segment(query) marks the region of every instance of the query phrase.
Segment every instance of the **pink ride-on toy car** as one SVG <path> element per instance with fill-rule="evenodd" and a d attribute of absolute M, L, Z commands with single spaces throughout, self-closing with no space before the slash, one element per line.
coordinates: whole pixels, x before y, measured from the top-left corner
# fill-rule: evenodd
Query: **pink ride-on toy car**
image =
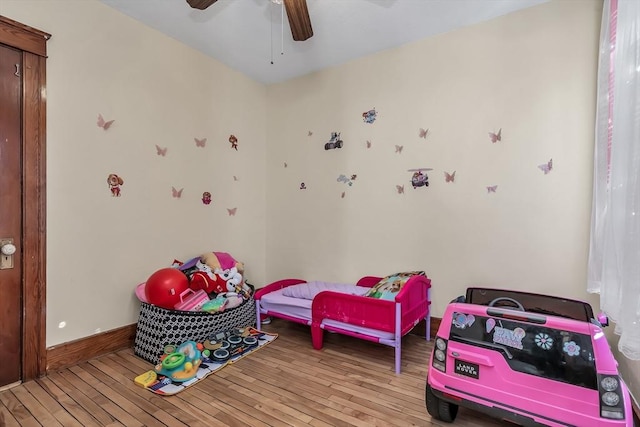
<path fill-rule="evenodd" d="M 468 288 L 466 294 L 448 305 L 439 328 L 430 360 L 426 388 L 426 407 L 431 417 L 451 423 L 456 417 L 460 405 L 524 426 L 574 426 L 578 427 L 607 426 L 633 427 L 633 420 L 630 397 L 627 387 L 618 374 L 617 365 L 602 330 L 607 324 L 606 316 L 594 317 L 592 309 L 588 303 L 551 296 L 497 289 Z"/>

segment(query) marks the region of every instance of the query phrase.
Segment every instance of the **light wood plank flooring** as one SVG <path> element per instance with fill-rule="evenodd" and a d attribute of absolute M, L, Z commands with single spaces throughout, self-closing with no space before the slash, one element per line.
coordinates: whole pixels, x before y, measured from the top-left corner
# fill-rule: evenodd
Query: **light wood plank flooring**
<path fill-rule="evenodd" d="M 136 386 L 132 379 L 153 366 L 134 355 L 132 349 L 126 349 L 94 359 L 70 368 L 50 373 L 47 377 L 26 383 L 0 393 L 0 426 L 293 426 L 445 426 L 450 424 L 432 421 L 425 408 L 424 395 L 427 364 L 432 345 L 419 336 L 406 336 L 403 342 L 402 374 L 395 375 L 393 348 L 335 334 L 325 333 L 325 345 L 321 351 L 312 350 L 309 327 L 275 319 L 272 324 L 263 326 L 265 331 L 276 332 L 279 336 L 273 343 L 227 367 L 174 396 L 162 397 Z M 454 425 L 461 427 L 488 427 L 504 425 L 477 412 L 461 409 Z"/>

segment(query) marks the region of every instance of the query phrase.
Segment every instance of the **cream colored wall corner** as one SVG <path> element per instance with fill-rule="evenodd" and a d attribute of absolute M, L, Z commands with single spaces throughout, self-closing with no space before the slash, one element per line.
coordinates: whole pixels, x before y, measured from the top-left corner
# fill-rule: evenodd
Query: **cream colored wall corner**
<path fill-rule="evenodd" d="M 588 300 L 597 306 L 597 301 L 586 293 L 586 269 L 590 220 L 595 93 L 601 1 L 553 1 L 474 26 L 433 37 L 268 88 L 268 119 L 267 276 L 270 281 L 287 277 L 349 282 L 367 274 L 384 275 L 403 270 L 424 269 L 433 281 L 433 315 L 441 316 L 447 303 L 473 284 L 527 290 Z M 431 167 L 429 188 L 412 189 L 408 169 Z M 332 130 L 340 132 L 345 145 L 341 149 L 323 150 Z M 374 108 L 379 114 L 373 124 L 364 123 L 361 113 Z M 547 176 L 537 167 L 553 158 L 553 169 Z M 487 135 L 502 128 L 502 141 L 493 144 Z M 341 175 L 357 175 L 351 186 L 336 180 Z M 455 183 L 445 183 L 444 172 L 456 172 Z M 419 128 L 430 129 L 426 140 L 419 138 Z M 498 185 L 496 193 L 488 193 L 487 186 Z M 404 185 L 404 194 L 398 194 L 397 185 Z"/>
<path fill-rule="evenodd" d="M 265 280 L 265 134 L 266 88 L 227 67 L 135 21 L 97 1 L 2 0 L 0 14 L 53 34 L 48 44 L 47 79 L 47 347 L 137 322 L 139 305 L 132 291 L 156 269 L 170 265 L 174 258 L 184 260 L 210 250 L 227 251 L 246 264 L 248 280 L 259 283 Z M 109 173 L 118 173 L 124 180 L 120 197 L 112 197 L 106 182 Z M 96 125 L 97 113 L 116 121 L 106 132 Z M 212 192 L 213 202 L 208 206 L 200 202 L 204 191 Z M 228 140 L 230 133 L 238 138 L 238 151 L 232 150 Z M 197 147 L 193 138 L 207 138 L 206 147 Z M 181 199 L 172 197 L 172 187 L 183 190 Z M 158 156 L 156 146 L 167 149 L 166 156 Z M 227 208 L 237 208 L 235 216 L 229 216 Z"/>

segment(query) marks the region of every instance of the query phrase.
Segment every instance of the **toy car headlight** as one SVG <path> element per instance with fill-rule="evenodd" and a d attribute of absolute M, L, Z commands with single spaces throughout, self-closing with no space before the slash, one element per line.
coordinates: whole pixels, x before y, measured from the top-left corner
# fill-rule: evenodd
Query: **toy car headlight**
<path fill-rule="evenodd" d="M 437 360 L 441 362 L 444 362 L 446 358 L 444 351 L 440 350 L 441 349 L 436 349 L 434 355 Z"/>
<path fill-rule="evenodd" d="M 606 377 L 602 379 L 600 384 L 602 388 L 603 389 L 608 392 L 610 392 L 614 391 L 618 388 L 619 384 L 617 379 L 614 377 Z"/>
<path fill-rule="evenodd" d="M 602 401 L 605 405 L 610 406 L 615 406 L 619 403 L 620 399 L 619 395 L 613 392 L 607 392 L 602 395 Z"/>
<path fill-rule="evenodd" d="M 446 350 L 447 344 L 446 346 L 446 342 L 442 339 L 437 337 L 436 342 L 436 346 L 438 350 L 442 351 Z"/>

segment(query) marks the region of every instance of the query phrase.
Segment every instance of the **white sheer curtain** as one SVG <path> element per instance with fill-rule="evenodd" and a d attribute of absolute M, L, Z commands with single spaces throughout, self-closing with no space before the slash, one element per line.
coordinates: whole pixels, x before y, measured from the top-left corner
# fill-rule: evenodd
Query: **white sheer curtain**
<path fill-rule="evenodd" d="M 588 291 L 600 294 L 601 308 L 615 324 L 615 333 L 620 335 L 619 349 L 627 358 L 640 361 L 640 0 L 605 0 L 601 28 L 596 128 L 591 236 L 588 271 Z"/>

